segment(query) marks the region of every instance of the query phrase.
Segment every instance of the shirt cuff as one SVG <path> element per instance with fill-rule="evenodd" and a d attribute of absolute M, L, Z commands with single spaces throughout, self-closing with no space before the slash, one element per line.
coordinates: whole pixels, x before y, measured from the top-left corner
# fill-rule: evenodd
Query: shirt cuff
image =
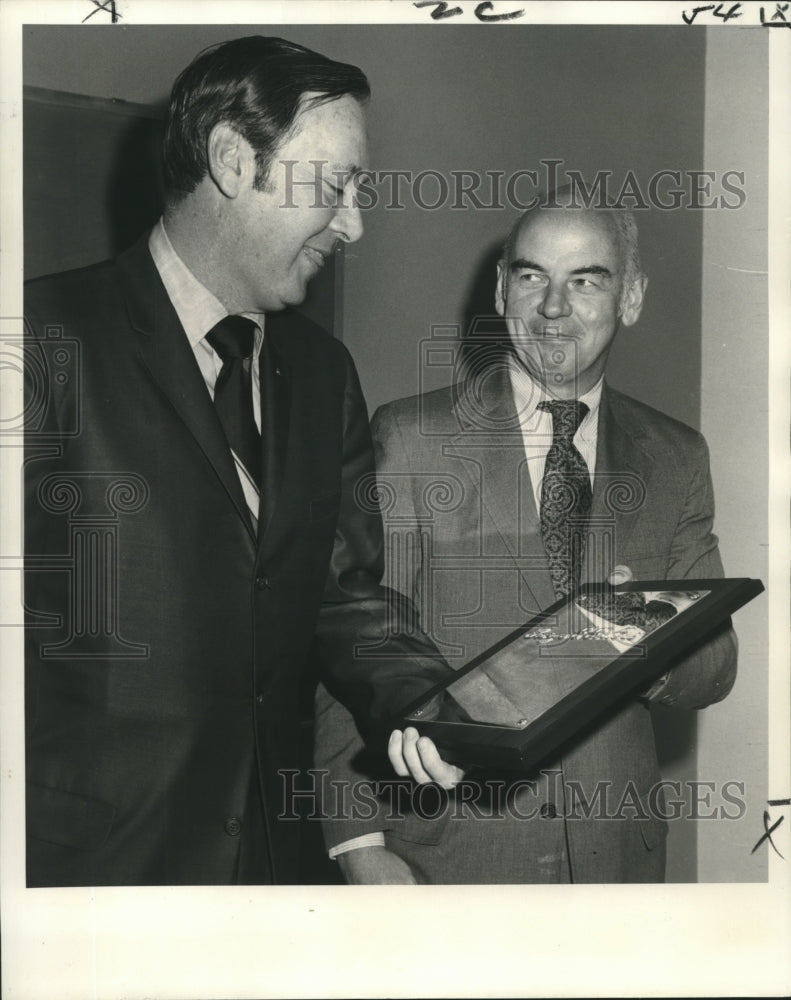
<path fill-rule="evenodd" d="M 670 670 L 662 675 L 643 693 L 642 697 L 648 701 L 658 701 L 670 678 Z"/>
<path fill-rule="evenodd" d="M 385 846 L 385 841 L 384 834 L 378 831 L 363 835 L 344 841 L 328 850 L 329 858 L 333 860 L 339 855 L 357 849 L 370 846 Z"/>

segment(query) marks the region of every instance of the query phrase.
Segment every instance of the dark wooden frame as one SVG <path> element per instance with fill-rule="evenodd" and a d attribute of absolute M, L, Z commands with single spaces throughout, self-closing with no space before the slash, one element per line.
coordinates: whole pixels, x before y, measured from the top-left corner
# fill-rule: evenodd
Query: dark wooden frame
<path fill-rule="evenodd" d="M 731 614 L 761 593 L 764 588 L 760 580 L 743 578 L 666 581 L 635 581 L 613 588 L 606 585 L 586 585 L 569 598 L 560 600 L 459 669 L 453 676 L 402 708 L 393 724 L 394 728 L 414 727 L 434 741 L 445 759 L 464 765 L 478 765 L 521 770 L 530 770 L 628 699 L 639 695 L 672 666 L 677 657 L 689 653 L 725 624 Z M 623 653 L 614 652 L 612 660 L 581 683 L 522 729 L 493 724 L 418 718 L 422 711 L 434 713 L 436 706 L 427 707 L 463 676 L 479 668 L 496 653 L 523 637 L 525 632 L 551 620 L 568 603 L 581 594 L 617 591 L 684 591 L 703 590 L 709 592 L 699 605 L 692 605 L 641 640 L 638 656 L 633 648 Z"/>

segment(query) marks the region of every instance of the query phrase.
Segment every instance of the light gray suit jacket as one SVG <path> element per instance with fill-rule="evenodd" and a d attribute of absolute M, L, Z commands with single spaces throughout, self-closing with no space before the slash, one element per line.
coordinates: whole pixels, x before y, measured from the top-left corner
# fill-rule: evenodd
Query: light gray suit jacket
<path fill-rule="evenodd" d="M 387 542 L 388 583 L 415 600 L 423 627 L 451 665 L 457 668 L 555 601 L 541 538 L 539 519 L 508 378 L 503 369 L 478 382 L 471 381 L 381 406 L 372 419 L 379 489 Z M 438 883 L 543 882 L 648 882 L 664 880 L 666 825 L 657 788 L 660 778 L 650 714 L 645 700 L 634 699 L 585 733 L 520 790 L 498 818 L 482 819 L 489 798 L 445 809 L 437 819 L 394 818 L 381 809 L 369 819 L 325 821 L 325 838 L 329 846 L 374 829 L 385 830 L 387 845 L 407 860 L 421 880 Z M 706 443 L 699 432 L 605 385 L 600 405 L 591 526 L 582 581 L 603 581 L 617 564 L 629 565 L 636 580 L 721 577 L 722 567 L 712 526 L 714 509 Z M 675 666 L 653 700 L 684 708 L 701 708 L 726 696 L 735 679 L 736 641 L 729 627 Z M 372 773 L 348 714 L 321 690 L 317 698 L 316 767 L 329 769 L 331 779 L 355 781 Z M 572 661 L 556 695 L 569 691 L 583 666 Z"/>

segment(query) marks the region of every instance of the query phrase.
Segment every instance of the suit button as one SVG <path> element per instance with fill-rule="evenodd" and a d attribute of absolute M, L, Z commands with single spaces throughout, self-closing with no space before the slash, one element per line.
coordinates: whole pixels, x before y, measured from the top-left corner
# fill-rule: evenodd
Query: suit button
<path fill-rule="evenodd" d="M 242 825 L 241 821 L 236 817 L 229 817 L 225 822 L 224 827 L 226 834 L 233 837 L 238 836 L 241 831 Z"/>
<path fill-rule="evenodd" d="M 256 704 L 261 705 L 264 703 L 264 697 L 262 694 L 258 694 L 255 699 L 256 703 Z"/>
<path fill-rule="evenodd" d="M 260 574 L 255 580 L 255 585 L 258 590 L 262 591 L 266 589 L 271 589 L 271 583 L 269 579 L 266 575 Z"/>
<path fill-rule="evenodd" d="M 551 803 L 544 803 L 540 809 L 540 814 L 542 818 L 547 818 L 549 819 L 556 818 L 558 814 L 555 805 Z"/>

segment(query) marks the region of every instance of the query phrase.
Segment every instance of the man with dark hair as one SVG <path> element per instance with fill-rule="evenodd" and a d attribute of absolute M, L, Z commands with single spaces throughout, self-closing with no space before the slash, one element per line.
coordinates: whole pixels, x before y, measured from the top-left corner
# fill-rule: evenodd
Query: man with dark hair
<path fill-rule="evenodd" d="M 279 38 L 255 36 L 240 39 L 208 49 L 183 70 L 173 85 L 163 145 L 164 180 L 168 202 L 176 202 L 195 189 L 208 172 L 207 145 L 210 131 L 217 122 L 224 121 L 235 129 L 254 149 L 256 163 L 255 189 L 264 190 L 274 156 L 301 112 L 349 96 L 362 105 L 371 96 L 367 79 L 358 67 L 336 62 L 301 46 Z"/>
<path fill-rule="evenodd" d="M 509 349 L 504 360 L 451 387 L 384 405 L 372 418 L 378 478 L 389 501 L 386 515 L 387 582 L 419 605 L 423 627 L 452 665 L 458 668 L 584 582 L 710 578 L 723 575 L 713 524 L 713 499 L 706 444 L 698 432 L 609 387 L 604 377 L 609 352 L 619 327 L 637 322 L 647 282 L 639 261 L 636 223 L 629 212 L 579 209 L 561 191 L 516 221 L 497 269 L 496 307 L 507 326 Z M 531 775 L 469 773 L 455 802 L 432 819 L 382 808 L 356 822 L 330 819 L 324 824 L 327 842 L 349 882 L 417 881 L 455 883 L 655 882 L 664 880 L 666 831 L 649 703 L 699 709 L 726 696 L 735 679 L 735 639 L 729 627 L 678 663 L 640 698 L 619 707 Z M 317 765 L 328 768 L 331 780 L 353 782 L 367 779 L 361 745 L 347 714 L 320 690 L 317 720 Z M 463 775 L 458 768 L 440 761 L 432 741 L 411 729 L 391 735 L 390 757 L 398 773 L 453 788 Z M 587 674 L 584 660 L 569 655 L 539 679 L 549 690 L 532 690 L 536 704 L 554 704 Z M 430 501 L 435 491 L 444 490 L 441 504 Z"/>
<path fill-rule="evenodd" d="M 372 730 L 396 699 L 421 690 L 445 670 L 431 646 L 406 634 L 407 602 L 379 586 L 382 569 L 381 521 L 353 505 L 353 485 L 374 468 L 366 410 L 352 362 L 342 345 L 286 307 L 299 303 L 338 241 L 352 243 L 363 234 L 353 183 L 367 156 L 363 105 L 369 87 L 361 71 L 277 38 L 252 37 L 223 44 L 200 55 L 175 84 L 164 141 L 165 210 L 155 228 L 116 260 L 30 282 L 27 288 L 28 375 L 42 393 L 32 400 L 26 459 L 27 652 L 26 657 L 27 880 L 29 886 L 262 883 L 298 880 L 299 829 L 278 817 L 284 808 L 282 770 L 298 768 L 299 690 L 308 657 L 314 656 L 326 682 Z M 368 661 L 355 647 L 369 641 L 382 643 L 389 657 Z"/>

